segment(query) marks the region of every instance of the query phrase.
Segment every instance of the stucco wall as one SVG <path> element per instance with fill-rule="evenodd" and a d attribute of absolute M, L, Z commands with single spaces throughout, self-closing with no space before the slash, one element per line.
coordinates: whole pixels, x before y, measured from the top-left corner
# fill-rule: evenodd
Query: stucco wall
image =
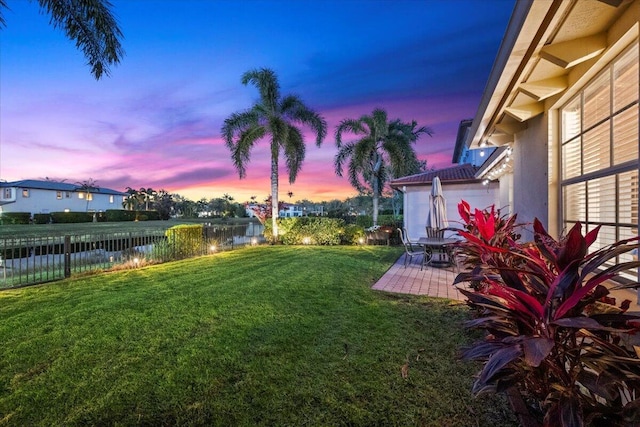
<path fill-rule="evenodd" d="M 443 191 L 446 202 L 447 217 L 451 227 L 461 228 L 460 219 L 457 208 L 458 203 L 463 199 L 467 201 L 472 207 L 482 209 L 493 204 L 499 207 L 499 190 L 498 183 L 490 183 L 485 186 L 480 183 L 460 184 L 448 184 L 442 183 Z M 425 229 L 428 209 L 429 197 L 431 186 L 414 186 L 406 188 L 404 211 L 404 224 L 407 229 L 410 240 L 417 240 L 418 238 L 426 235 Z"/>
<path fill-rule="evenodd" d="M 546 113 L 529 120 L 527 130 L 517 134 L 513 148 L 514 171 L 513 176 L 513 213 L 518 214 L 518 222 L 531 224 L 536 216 L 547 228 L 548 220 L 548 146 L 547 113 Z M 523 236 L 523 240 L 532 240 L 533 234 L 525 232 Z M 533 228 L 527 227 L 528 231 Z"/>
<path fill-rule="evenodd" d="M 110 209 L 123 209 L 122 204 L 123 196 L 113 195 L 113 203 L 110 203 L 110 195 L 92 193 L 93 200 L 89 201 L 88 205 L 86 199 L 80 199 L 77 192 L 69 192 L 70 197 L 68 199 L 64 191 L 62 193 L 62 199 L 57 199 L 57 192 L 51 190 L 29 189 L 29 197 L 22 197 L 22 189 L 18 189 L 16 194 L 15 203 L 10 203 L 0 206 L 0 212 L 23 212 L 40 213 L 59 212 L 68 209 L 71 211 L 82 212 L 86 211 L 88 206 L 88 210 L 103 211 Z M 16 191 L 14 187 L 12 191 Z"/>

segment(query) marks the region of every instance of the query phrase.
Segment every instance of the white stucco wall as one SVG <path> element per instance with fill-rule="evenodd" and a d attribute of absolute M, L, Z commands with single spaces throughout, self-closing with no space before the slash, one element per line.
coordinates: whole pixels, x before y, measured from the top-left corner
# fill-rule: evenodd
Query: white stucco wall
<path fill-rule="evenodd" d="M 494 205 L 499 208 L 499 186 L 497 182 L 492 182 L 485 186 L 480 183 L 456 184 L 450 184 L 442 183 L 443 191 L 446 202 L 447 217 L 450 227 L 462 228 L 457 207 L 461 200 L 467 201 L 472 209 L 476 208 L 481 209 Z M 425 229 L 431 185 L 426 186 L 413 186 L 405 188 L 404 225 L 411 240 L 415 240 L 426 235 Z"/>
<path fill-rule="evenodd" d="M 88 206 L 85 198 L 79 199 L 79 192 L 69 192 L 70 197 L 66 198 L 66 193 L 62 191 L 62 199 L 57 199 L 57 191 L 51 190 L 33 189 L 29 189 L 29 197 L 23 197 L 21 188 L 13 188 L 11 189 L 18 194 L 12 194 L 15 198 L 15 202 L 6 204 L 0 206 L 0 212 L 21 212 L 42 213 L 59 212 L 67 210 L 76 212 L 93 211 L 105 211 L 108 209 L 122 209 L 123 196 L 92 193 L 93 200 L 89 201 Z"/>
<path fill-rule="evenodd" d="M 548 227 L 548 154 L 548 126 L 547 122 L 548 112 L 528 121 L 528 129 L 516 135 L 513 151 L 514 170 L 513 177 L 513 213 L 518 214 L 518 223 L 532 223 L 535 218 L 539 219 L 545 227 Z M 533 239 L 533 234 L 525 231 L 522 239 L 526 241 Z M 526 230 L 532 230 L 532 227 L 526 227 Z"/>

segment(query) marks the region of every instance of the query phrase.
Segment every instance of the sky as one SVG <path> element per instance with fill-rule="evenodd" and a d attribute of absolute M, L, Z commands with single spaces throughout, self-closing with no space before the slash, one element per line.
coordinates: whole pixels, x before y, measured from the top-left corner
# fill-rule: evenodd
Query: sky
<path fill-rule="evenodd" d="M 54 29 L 35 1 L 7 0 L 8 9 L 3 11 L 6 27 L 0 29 L 0 180 L 55 179 L 71 183 L 93 180 L 100 187 L 124 191 L 126 187 L 162 189 L 194 200 L 222 197 L 226 192 L 241 203 L 256 195 L 259 201 L 270 193 L 270 158 L 268 141 L 259 142 L 253 149 L 245 178 L 240 180 L 220 133 L 223 122 L 230 114 L 248 109 L 258 98 L 256 87 L 241 85 L 241 74 L 252 69 L 268 67 L 278 75 L 282 95 L 295 94 L 328 121 L 328 135 L 319 149 L 311 132 L 303 127 L 307 149 L 306 158 L 295 184 L 289 184 L 286 169 L 280 171 L 280 200 L 310 200 L 319 202 L 356 196 L 347 179 L 336 176 L 333 163 L 336 152 L 334 129 L 341 120 L 369 114 L 376 108 L 386 109 L 390 119 L 413 120 L 434 130 L 433 136 L 424 135 L 414 144 L 418 157 L 435 169 L 450 167 L 459 122 L 474 116 L 516 0 L 112 0 L 113 10 L 124 36 L 122 42 L 125 54 L 120 64 L 111 68 L 111 75 L 95 81 L 83 55 L 59 29 Z"/>

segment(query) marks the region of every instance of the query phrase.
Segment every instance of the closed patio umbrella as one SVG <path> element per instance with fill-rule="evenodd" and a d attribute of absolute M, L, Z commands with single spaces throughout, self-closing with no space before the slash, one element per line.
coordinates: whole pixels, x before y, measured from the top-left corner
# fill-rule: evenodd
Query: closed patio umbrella
<path fill-rule="evenodd" d="M 429 197 L 429 209 L 426 224 L 426 228 L 437 229 L 442 229 L 448 227 L 448 223 L 446 210 L 445 197 L 444 199 L 441 183 L 439 177 L 435 176 L 433 179 L 431 191 Z"/>

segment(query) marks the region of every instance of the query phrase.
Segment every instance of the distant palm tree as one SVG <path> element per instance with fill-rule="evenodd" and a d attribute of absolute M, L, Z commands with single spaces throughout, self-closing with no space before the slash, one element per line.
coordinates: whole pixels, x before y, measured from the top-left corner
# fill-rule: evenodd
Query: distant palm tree
<path fill-rule="evenodd" d="M 225 120 L 222 129 L 222 134 L 231 153 L 232 159 L 241 179 L 245 177 L 251 149 L 260 140 L 269 136 L 271 148 L 271 208 L 273 235 L 277 238 L 278 198 L 278 164 L 280 152 L 284 153 L 289 174 L 289 182 L 294 183 L 298 173 L 301 169 L 306 149 L 301 131 L 294 125 L 303 124 L 311 128 L 316 136 L 316 144 L 320 146 L 326 134 L 326 122 L 321 116 L 306 106 L 298 96 L 290 95 L 281 98 L 277 77 L 272 70 L 265 68 L 244 73 L 241 80 L 244 85 L 251 83 L 259 90 L 260 100 L 250 109 L 233 114 Z"/>
<path fill-rule="evenodd" d="M 37 0 L 40 5 L 40 9 L 45 11 L 50 17 L 50 22 L 54 28 L 61 28 L 70 40 L 75 41 L 76 47 L 81 49 L 91 68 L 91 72 L 97 81 L 103 74 L 110 75 L 109 65 L 119 64 L 121 58 L 124 54 L 120 41 L 124 37 L 110 9 L 112 6 L 109 0 Z M 8 9 L 7 0 L 0 0 L 0 27 L 4 27 L 6 23 L 1 9 Z"/>
<path fill-rule="evenodd" d="M 86 202 L 86 211 L 88 212 L 89 203 L 92 198 L 92 192 L 100 190 L 97 183 L 94 179 L 90 178 L 89 179 L 81 182 L 77 182 L 78 187 L 77 189 L 84 195 Z"/>
<path fill-rule="evenodd" d="M 374 109 L 371 115 L 364 115 L 357 119 L 348 119 L 342 120 L 336 129 L 335 136 L 338 152 L 334 159 L 335 171 L 338 176 L 343 176 L 343 169 L 346 165 L 350 184 L 362 194 L 371 194 L 373 202 L 373 224 L 377 226 L 379 199 L 386 183 L 392 178 L 419 172 L 422 163 L 417 159 L 413 145 L 421 134 L 433 135 L 433 131 L 429 128 L 423 126 L 418 128 L 416 122 L 406 123 L 402 122 L 398 119 L 389 122 L 386 111 L 381 109 Z M 351 133 L 360 139 L 351 142 L 343 143 L 343 133 Z"/>

